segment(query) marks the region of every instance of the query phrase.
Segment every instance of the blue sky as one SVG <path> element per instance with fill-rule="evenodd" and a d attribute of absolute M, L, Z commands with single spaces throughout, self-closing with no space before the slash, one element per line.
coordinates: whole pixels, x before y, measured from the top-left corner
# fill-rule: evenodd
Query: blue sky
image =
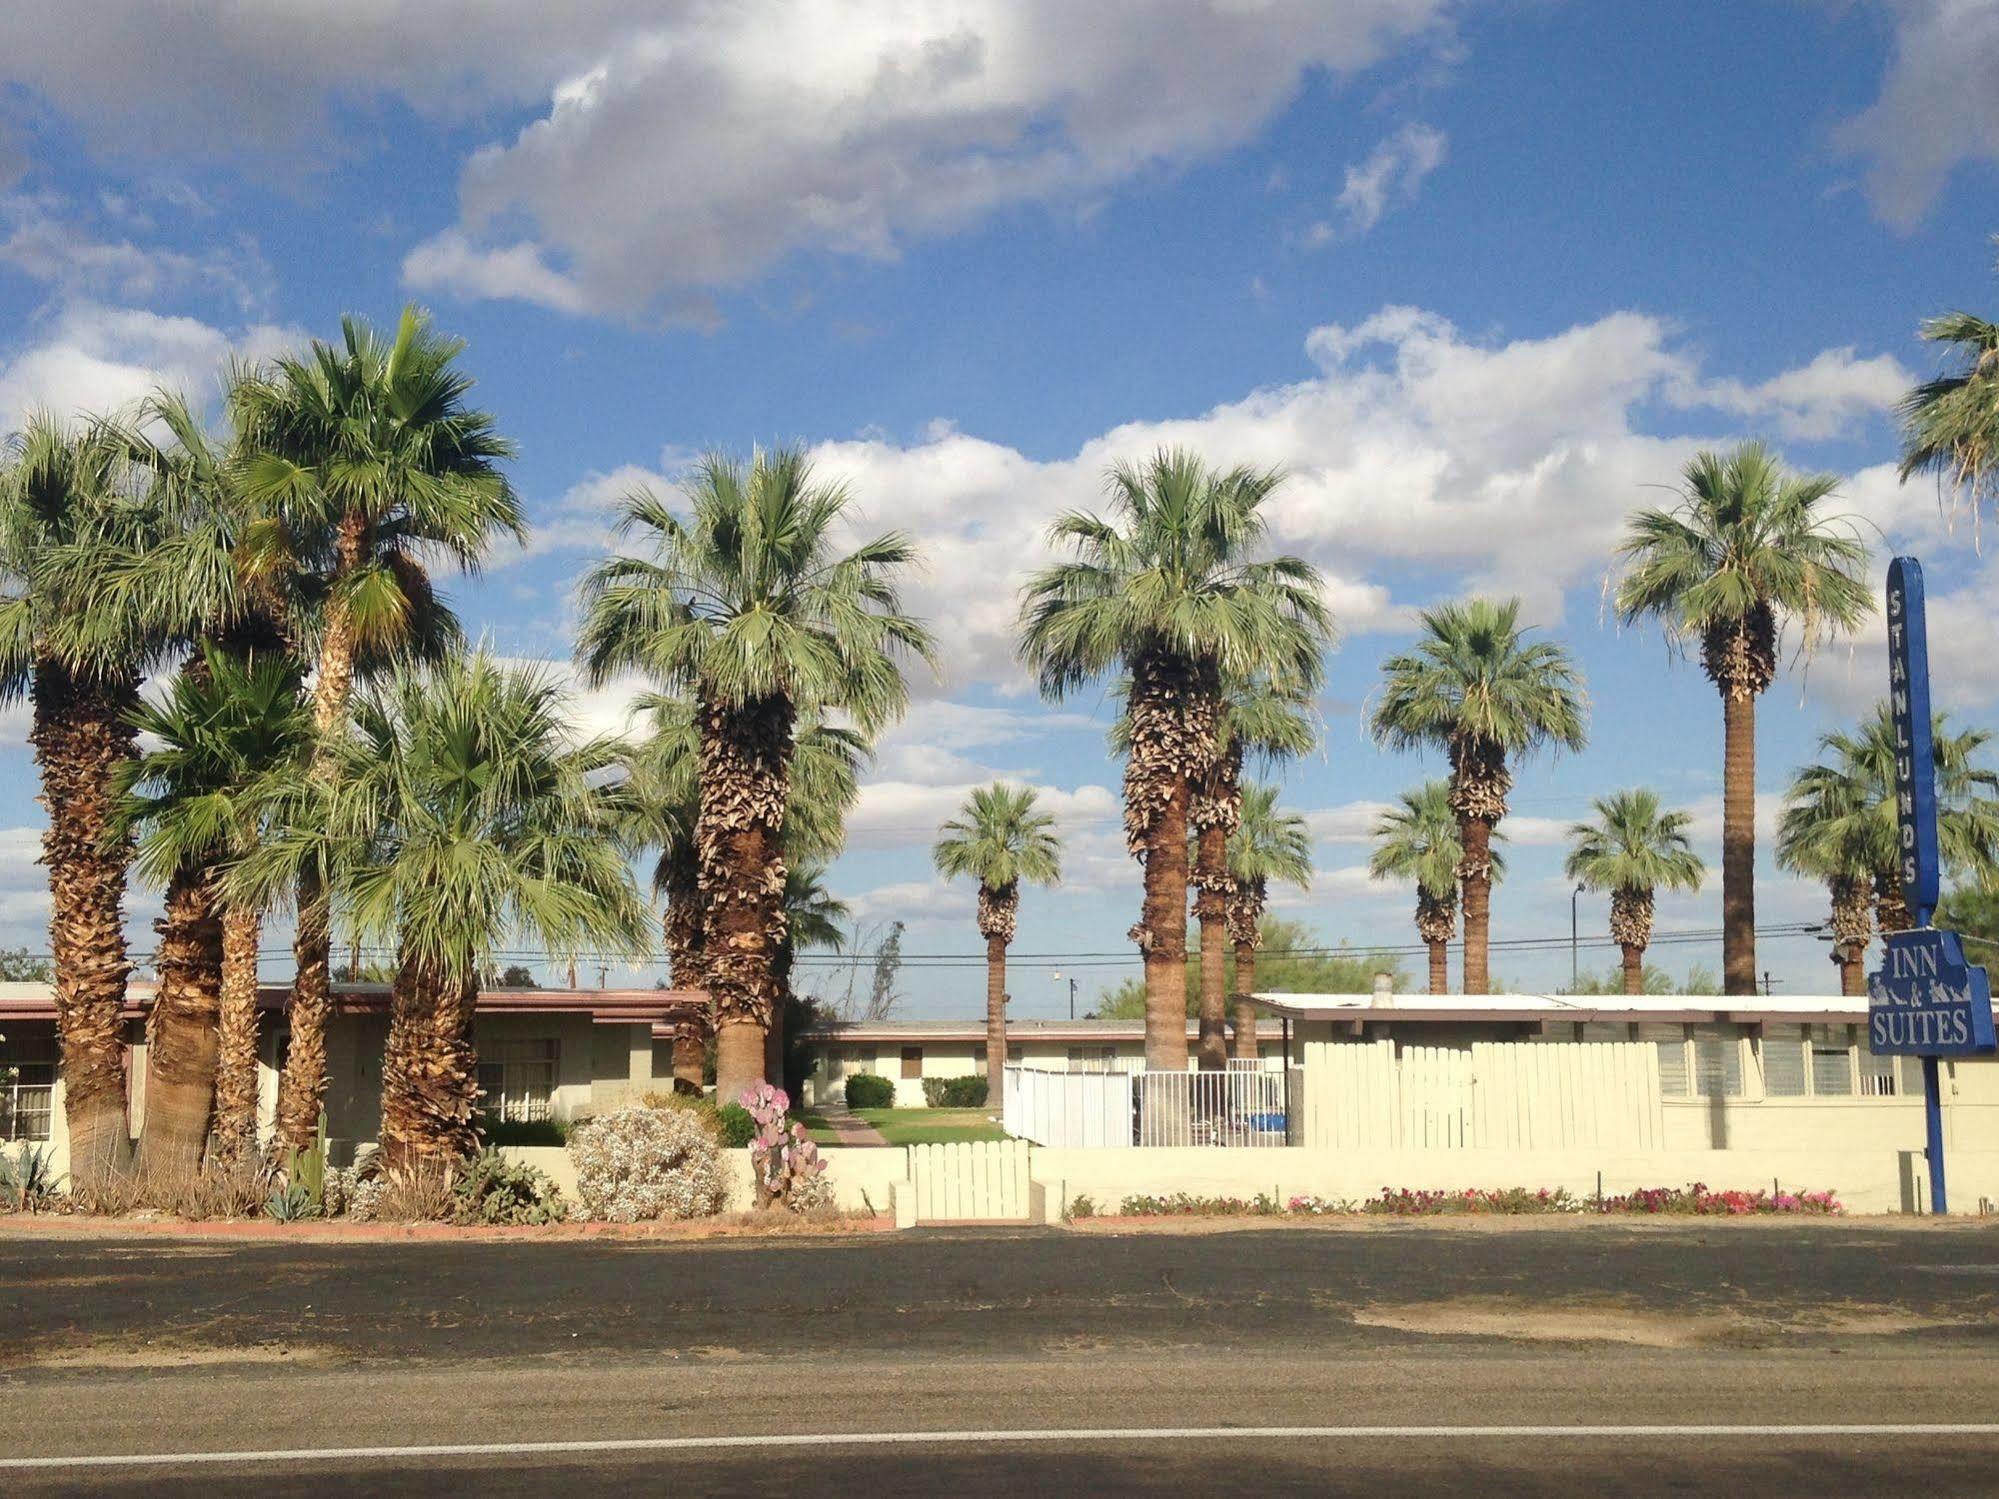
<path fill-rule="evenodd" d="M 706 447 L 799 440 L 856 489 L 864 525 L 911 530 L 930 556 L 915 596 L 944 641 L 943 670 L 884 744 L 833 882 L 868 922 L 906 918 L 912 953 L 974 954 L 971 894 L 930 876 L 927 843 L 970 786 L 999 773 L 1046 787 L 1069 844 L 1070 883 L 1026 898 L 1021 953 L 1122 953 L 1136 898 L 1097 695 L 1038 703 L 1007 650 L 1012 593 L 1057 508 L 1092 502 L 1104 464 L 1170 441 L 1292 472 L 1272 515 L 1275 542 L 1320 564 L 1345 632 L 1322 705 L 1327 749 L 1286 776 L 1286 801 L 1310 817 L 1321 878 L 1282 906 L 1331 941 L 1410 942 L 1409 893 L 1365 880 L 1366 830 L 1380 802 L 1438 766 L 1374 750 L 1359 713 L 1416 608 L 1473 589 L 1512 593 L 1582 661 L 1595 710 L 1588 753 L 1521 769 L 1497 938 L 1567 935 L 1561 830 L 1604 790 L 1647 783 L 1693 811 L 1710 857 L 1719 833 L 1719 705 L 1698 669 L 1603 621 L 1600 590 L 1621 522 L 1701 446 L 1764 435 L 1799 467 L 1834 469 L 1858 523 L 1929 563 L 1940 699 L 1987 723 L 1999 693 L 1988 563 L 1927 487 L 1895 484 L 1890 405 L 1935 359 L 1913 336 L 1923 315 L 1992 304 L 1999 6 L 1967 0 L 1760 0 L 1733 6 L 1363 0 L 738 4 L 584 0 L 567 7 L 383 0 L 245 14 L 235 4 L 78 0 L 0 22 L 0 426 L 35 406 L 100 410 L 163 380 L 211 395 L 225 360 L 333 333 L 343 310 L 387 320 L 412 297 L 467 340 L 480 397 L 518 440 L 534 541 L 452 591 L 468 621 L 513 655 L 567 660 L 576 574 L 607 546 L 607 504 Z M 1759 776 L 1766 819 L 1816 736 L 1873 698 L 1883 659 L 1873 630 L 1785 678 L 1764 700 Z M 18 712 L 0 723 L 0 941 L 43 944 L 33 772 Z M 910 1013 L 971 1013 L 981 976 L 972 966 L 910 972 Z M 1761 961 L 1794 994 L 1831 982 L 1821 943 L 1771 940 Z M 1824 896 L 1767 870 L 1762 920 L 1818 919 Z M 1563 982 L 1567 952 L 1498 955 L 1497 975 L 1519 988 Z M 1067 1000 L 1048 963 L 1015 972 L 1016 1014 L 1054 1014 Z M 1660 903 L 1661 930 L 1716 927 L 1714 886 Z M 623 688 L 579 700 L 591 723 L 621 722 Z M 1078 966 L 1084 1002 L 1133 962 Z M 1665 962 L 1718 964 L 1716 950 L 1675 946 Z M 1584 899 L 1583 932 L 1603 933 L 1606 903 Z M 141 947 L 153 897 L 134 893 Z"/>

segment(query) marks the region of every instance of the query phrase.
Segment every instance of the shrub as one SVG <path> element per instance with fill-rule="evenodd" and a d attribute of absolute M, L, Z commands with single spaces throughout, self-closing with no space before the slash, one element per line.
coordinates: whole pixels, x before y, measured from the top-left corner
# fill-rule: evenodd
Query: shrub
<path fill-rule="evenodd" d="M 878 1108 L 893 1107 L 895 1098 L 895 1086 L 889 1079 L 868 1073 L 860 1073 L 847 1078 L 845 1082 L 845 1102 L 850 1109 Z"/>
<path fill-rule="evenodd" d="M 1716 1216 L 1767 1214 L 1839 1215 L 1845 1210 L 1831 1190 L 1805 1192 L 1714 1190 L 1699 1182 L 1684 1188 L 1650 1188 L 1604 1199 L 1597 1209 L 1604 1213 L 1677 1214 Z"/>
<path fill-rule="evenodd" d="M 1253 1199 L 1197 1196 L 1182 1192 L 1164 1196 L 1139 1194 L 1124 1197 L 1119 1210 L 1123 1216 L 1263 1216 L 1279 1214 L 1285 1210 L 1273 1194 L 1258 1193 Z"/>
<path fill-rule="evenodd" d="M 985 1106 L 989 1095 L 988 1079 L 977 1075 L 969 1075 L 960 1077 L 923 1079 L 922 1088 L 927 1105 L 933 1108 L 976 1108 Z"/>
<path fill-rule="evenodd" d="M 832 1192 L 824 1177 L 825 1165 L 803 1125 L 786 1117 L 790 1102 L 787 1093 L 764 1082 L 744 1092 L 741 1103 L 757 1128 L 750 1145 L 759 1206 L 779 1206 L 801 1212 L 830 1205 Z"/>
<path fill-rule="evenodd" d="M 716 1127 L 720 1143 L 727 1148 L 738 1149 L 751 1145 L 757 1133 L 756 1121 L 750 1111 L 740 1104 L 731 1103 L 715 1111 Z"/>
<path fill-rule="evenodd" d="M 1588 1210 L 1588 1202 L 1571 1195 L 1565 1188 L 1530 1190 L 1523 1188 L 1489 1189 L 1468 1189 L 1460 1191 L 1386 1189 L 1360 1206 L 1363 1213 L 1399 1216 L 1429 1216 L 1471 1214 L 1510 1215 L 1575 1213 Z"/>
<path fill-rule="evenodd" d="M 46 1211 L 55 1206 L 60 1179 L 53 1170 L 51 1153 L 32 1143 L 24 1143 L 13 1157 L 0 1151 L 0 1206 L 18 1212 L 33 1213 Z"/>
<path fill-rule="evenodd" d="M 453 1221 L 460 1224 L 521 1225 L 561 1222 L 569 1209 L 558 1188 L 546 1174 L 529 1165 L 509 1161 L 499 1150 L 488 1148 L 466 1162 L 452 1185 Z"/>
<path fill-rule="evenodd" d="M 1066 1215 L 1071 1221 L 1092 1218 L 1097 1215 L 1098 1209 L 1094 1198 L 1086 1194 L 1078 1193 L 1067 1206 Z"/>
<path fill-rule="evenodd" d="M 567 1146 L 576 1170 L 578 1194 L 584 1216 L 601 1221 L 627 1222 L 690 1218 L 720 1212 L 727 1195 L 719 1148 L 712 1132 L 689 1110 L 663 1110 L 634 1105 L 601 1115 L 576 1127 Z"/>
<path fill-rule="evenodd" d="M 355 1184 L 349 1202 L 347 1215 L 355 1220 L 406 1223 L 437 1222 L 452 1219 L 455 1203 L 453 1195 L 454 1173 L 448 1168 L 432 1166 L 385 1171 Z"/>
<path fill-rule="evenodd" d="M 569 1133 L 569 1124 L 551 1119 L 538 1121 L 481 1121 L 480 1132 L 487 1146 L 557 1147 L 566 1145 Z"/>

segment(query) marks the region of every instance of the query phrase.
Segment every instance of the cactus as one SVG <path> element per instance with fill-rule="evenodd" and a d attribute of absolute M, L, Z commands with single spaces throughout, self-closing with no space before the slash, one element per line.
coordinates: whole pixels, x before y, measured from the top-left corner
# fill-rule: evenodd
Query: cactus
<path fill-rule="evenodd" d="M 314 1145 L 306 1151 L 288 1150 L 285 1159 L 285 1188 L 282 1195 L 288 1200 L 298 1193 L 305 1209 L 288 1217 L 273 1211 L 272 1216 L 282 1221 L 291 1221 L 295 1217 L 318 1216 L 324 1212 L 327 1164 L 327 1120 L 323 1109 L 318 1117 Z M 281 1195 L 274 1192 L 273 1203 Z"/>

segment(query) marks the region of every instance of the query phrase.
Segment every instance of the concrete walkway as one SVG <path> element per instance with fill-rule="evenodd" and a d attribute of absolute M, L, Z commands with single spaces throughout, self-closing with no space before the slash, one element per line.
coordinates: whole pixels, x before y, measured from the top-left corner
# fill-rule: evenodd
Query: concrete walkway
<path fill-rule="evenodd" d="M 816 1111 L 825 1121 L 836 1137 L 835 1143 L 840 1146 L 886 1146 L 888 1142 L 876 1129 L 851 1111 L 843 1101 L 833 1101 L 818 1107 Z"/>

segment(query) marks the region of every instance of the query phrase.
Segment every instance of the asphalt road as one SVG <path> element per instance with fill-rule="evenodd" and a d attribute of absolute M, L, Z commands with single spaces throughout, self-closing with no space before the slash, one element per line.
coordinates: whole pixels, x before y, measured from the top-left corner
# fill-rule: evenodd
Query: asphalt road
<path fill-rule="evenodd" d="M 1999 1481 L 1999 1225 L 1588 1225 L 1491 1229 L 1267 1230 L 1199 1235 L 933 1232 L 811 1242 L 287 1245 L 0 1237 L 0 1458 L 155 1456 L 153 1461 L 0 1470 L 0 1493 L 295 1493 L 582 1492 L 960 1494 L 1247 1490 L 1269 1493 L 1994 1493 Z"/>

